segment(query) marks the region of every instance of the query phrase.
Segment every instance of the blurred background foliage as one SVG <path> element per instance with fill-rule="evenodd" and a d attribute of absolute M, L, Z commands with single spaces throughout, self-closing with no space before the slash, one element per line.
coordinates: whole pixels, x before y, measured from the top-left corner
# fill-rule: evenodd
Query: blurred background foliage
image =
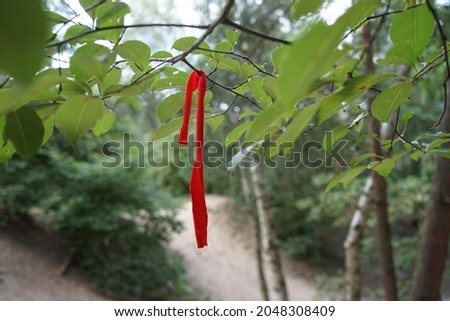
<path fill-rule="evenodd" d="M 28 161 L 13 157 L 8 166 L 0 171 L 0 221 L 2 225 L 14 224 L 29 217 L 31 208 L 38 208 L 42 210 L 34 219 L 66 236 L 73 251 L 73 262 L 88 274 L 101 292 L 118 299 L 162 299 L 185 298 L 186 279 L 181 259 L 166 248 L 171 236 L 182 228 L 176 218 L 176 209 L 188 192 L 189 168 L 180 168 L 172 164 L 163 168 L 137 168 L 137 159 L 133 157 L 131 168 L 104 168 L 99 165 L 105 157 L 102 153 L 102 144 L 109 141 L 121 141 L 123 132 L 129 132 L 135 141 L 148 142 L 151 134 L 160 125 L 155 108 L 165 95 L 145 93 L 140 99 L 141 108 L 137 111 L 130 109 L 117 110 L 117 120 L 111 132 L 99 138 L 87 134 L 73 149 L 57 132 L 35 157 Z M 310 262 L 317 271 L 317 284 L 324 292 L 342 293 L 343 243 L 348 224 L 366 177 L 358 178 L 345 189 L 336 188 L 330 191 L 325 202 L 320 200 L 327 183 L 342 169 L 334 162 L 332 167 L 318 166 L 314 168 L 265 168 L 265 188 L 275 213 L 274 227 L 283 250 L 290 256 Z M 389 209 L 393 230 L 393 242 L 402 298 L 406 298 L 409 292 L 418 241 L 418 231 L 429 191 L 433 159 L 425 157 L 417 161 L 405 160 L 398 162 L 389 179 Z M 233 19 L 269 35 L 296 31 L 299 23 L 287 20 L 291 1 L 261 1 L 253 0 L 236 4 Z M 408 105 L 408 110 L 417 111 L 409 126 L 409 136 L 416 137 L 431 126 L 439 115 L 439 104 L 443 98 L 430 74 L 417 84 Z M 219 168 L 205 168 L 206 193 L 229 195 L 238 211 L 243 203 L 239 171 L 229 172 L 224 161 Z M 276 45 L 248 35 L 241 35 L 237 50 L 270 70 L 272 66 L 271 54 Z M 226 113 L 222 124 L 216 131 L 208 130 L 206 136 L 209 141 L 224 142 L 227 134 L 235 127 L 240 114 L 252 108 L 242 99 Z M 363 244 L 363 268 L 376 279 L 376 272 L 373 267 L 377 261 L 375 226 L 375 215 L 371 212 Z M 348 136 L 347 147 L 341 156 L 349 160 L 368 137 L 357 126 Z M 157 47 L 167 45 L 165 31 L 145 34 L 130 29 L 126 37 L 146 41 Z M 217 14 L 213 9 L 223 2 L 216 0 L 198 0 L 195 5 L 205 20 L 210 21 Z M 222 113 L 232 99 L 229 93 L 214 87 L 213 112 Z M 175 22 L 159 2 L 150 0 L 153 20 Z M 324 130 L 311 130 L 307 141 L 322 141 Z M 208 39 L 212 44 L 220 41 L 226 28 L 220 27 Z M 148 21 L 145 11 L 132 10 L 134 22 Z M 225 84 L 234 82 L 234 73 L 220 72 L 220 80 Z M 366 295 L 371 298 L 379 298 L 379 288 L 375 284 Z M 302 138 L 296 143 L 293 151 L 302 153 L 306 138 Z M 449 10 L 443 8 L 440 13 L 442 19 L 450 20 Z M 175 149 L 182 159 L 191 154 L 185 149 Z M 382 43 L 374 42 L 380 56 L 386 50 Z M 356 115 L 349 109 L 342 119 L 351 120 Z M 132 6 L 143 8 L 147 1 L 135 1 Z M 68 10 L 53 1 L 51 6 L 58 10 Z M 336 120 L 326 125 L 331 129 L 339 124 Z M 322 149 L 317 156 L 324 158 L 328 154 Z M 331 273 L 336 278 L 334 283 L 328 281 Z M 167 30 L 167 34 L 176 38 L 178 34 Z M 160 155 L 171 160 L 175 155 Z M 440 44 L 436 41 L 431 47 L 437 48 Z M 225 150 L 226 155 L 231 156 L 230 150 Z M 201 57 L 195 63 L 202 64 Z M 388 30 L 380 30 L 387 35 Z"/>

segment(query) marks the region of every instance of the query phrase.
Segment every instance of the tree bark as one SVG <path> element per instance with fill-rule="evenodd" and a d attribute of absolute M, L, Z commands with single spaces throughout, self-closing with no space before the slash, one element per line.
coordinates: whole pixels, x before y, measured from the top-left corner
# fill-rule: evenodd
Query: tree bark
<path fill-rule="evenodd" d="M 360 262 L 361 242 L 367 217 L 370 207 L 369 207 L 371 198 L 370 194 L 373 187 L 373 177 L 369 176 L 366 181 L 365 185 L 358 201 L 356 209 L 353 215 L 351 223 L 349 227 L 348 233 L 344 243 L 345 255 L 346 277 L 346 283 L 347 291 L 346 295 L 348 300 L 361 300 L 361 277 Z"/>
<path fill-rule="evenodd" d="M 261 229 L 259 218 L 257 214 L 254 209 L 254 200 L 252 196 L 251 190 L 247 175 L 247 169 L 239 166 L 240 179 L 242 187 L 244 198 L 246 210 L 250 213 L 253 220 L 254 226 L 254 230 L 256 245 L 256 249 L 255 249 L 257 261 L 257 268 L 260 288 L 262 296 L 265 301 L 269 301 L 270 299 L 268 290 L 267 281 L 266 275 L 264 271 L 263 248 Z"/>
<path fill-rule="evenodd" d="M 273 212 L 270 208 L 267 195 L 264 190 L 264 177 L 262 165 L 255 164 L 250 167 L 250 171 L 253 184 L 257 213 L 260 224 L 261 238 L 263 246 L 263 255 L 264 261 L 268 263 L 271 277 L 268 283 L 272 291 L 268 292 L 273 293 L 277 296 L 276 300 L 288 300 L 288 297 L 278 244 L 278 241 L 273 228 Z"/>
<path fill-rule="evenodd" d="M 411 296 L 413 300 L 438 300 L 441 298 L 440 287 L 448 253 L 450 226 L 450 159 L 441 156 L 437 156 L 435 162 L 435 167 L 429 199 L 427 206 L 420 246 L 417 258 L 414 276 Z M 450 79 L 446 80 L 446 108 L 440 126 L 440 130 L 447 133 L 450 133 Z M 450 143 L 446 143 L 444 147 L 450 148 Z"/>
<path fill-rule="evenodd" d="M 374 187 L 373 196 L 375 204 L 377 219 L 377 226 L 381 268 L 384 291 L 384 296 L 386 300 L 397 300 L 397 292 L 395 271 L 392 248 L 391 244 L 390 227 L 388 216 L 387 183 L 386 179 L 373 170 L 372 174 Z M 370 131 L 373 136 L 371 144 L 372 151 L 375 155 L 374 160 L 379 161 L 384 154 L 379 138 L 381 131 L 381 123 L 375 117 L 370 116 L 369 121 Z M 365 62 L 367 73 L 372 73 L 376 70 L 373 62 L 372 41 L 370 22 L 363 29 L 362 34 L 364 42 L 366 46 L 365 52 L 366 56 Z"/>

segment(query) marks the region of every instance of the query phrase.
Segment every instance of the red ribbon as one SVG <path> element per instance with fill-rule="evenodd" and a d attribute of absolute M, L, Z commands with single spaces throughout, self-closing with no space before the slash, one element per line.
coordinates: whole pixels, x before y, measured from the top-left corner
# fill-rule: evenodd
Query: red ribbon
<path fill-rule="evenodd" d="M 208 216 L 206 206 L 204 187 L 203 166 L 204 123 L 204 100 L 206 88 L 206 74 L 201 70 L 197 71 L 193 71 L 190 75 L 186 87 L 186 91 L 184 103 L 183 122 L 180 131 L 178 141 L 181 144 L 186 145 L 188 141 L 188 130 L 193 92 L 198 88 L 197 99 L 196 120 L 195 143 L 195 152 L 194 165 L 191 173 L 190 186 L 194 224 L 197 247 L 200 248 L 207 246 L 207 230 Z"/>

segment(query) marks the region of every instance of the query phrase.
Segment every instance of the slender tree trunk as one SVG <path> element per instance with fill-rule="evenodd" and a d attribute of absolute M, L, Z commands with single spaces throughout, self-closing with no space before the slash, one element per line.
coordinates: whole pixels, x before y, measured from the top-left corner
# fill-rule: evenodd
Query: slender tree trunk
<path fill-rule="evenodd" d="M 361 242 L 367 217 L 370 207 L 369 207 L 371 198 L 370 194 L 373 187 L 373 177 L 369 176 L 366 181 L 365 185 L 357 203 L 356 209 L 353 215 L 351 223 L 349 227 L 348 233 L 344 243 L 345 255 L 347 293 L 346 295 L 348 300 L 361 300 L 361 277 L 360 262 Z"/>
<path fill-rule="evenodd" d="M 252 196 L 251 190 L 247 175 L 247 169 L 239 167 L 240 179 L 244 196 L 246 210 L 250 213 L 253 220 L 256 245 L 257 271 L 258 271 L 259 283 L 262 296 L 265 301 L 269 301 L 270 299 L 267 285 L 266 276 L 264 271 L 263 250 L 262 240 L 261 229 L 259 218 L 252 204 L 255 204 L 254 200 Z"/>
<path fill-rule="evenodd" d="M 435 162 L 435 167 L 429 199 L 427 206 L 426 213 L 419 251 L 417 258 L 413 282 L 412 292 L 411 296 L 413 300 L 438 300 L 441 298 L 440 287 L 448 253 L 450 226 L 450 159 L 442 156 L 437 156 Z M 450 79 L 446 80 L 446 109 L 440 125 L 441 131 L 450 133 Z M 445 147 L 450 148 L 450 143 L 447 143 Z"/>
<path fill-rule="evenodd" d="M 390 227 L 388 216 L 387 183 L 386 179 L 374 171 L 372 174 L 374 187 L 373 196 L 375 204 L 377 219 L 377 224 L 380 259 L 384 291 L 384 296 L 386 300 L 397 300 L 397 292 L 395 271 L 392 248 L 391 244 Z M 370 132 L 375 136 L 372 140 L 372 151 L 375 155 L 374 160 L 379 160 L 384 154 L 380 141 L 377 137 L 380 137 L 380 131 L 381 123 L 375 118 L 370 116 Z M 370 23 L 368 23 L 363 29 L 362 33 L 364 41 L 367 46 L 365 51 L 366 55 L 365 64 L 368 73 L 372 73 L 376 70 L 373 62 L 372 43 Z"/>
<path fill-rule="evenodd" d="M 268 283 L 276 296 L 277 296 L 277 300 L 288 300 L 288 296 L 282 267 L 280 254 L 278 246 L 278 242 L 273 227 L 273 212 L 270 208 L 267 196 L 264 190 L 264 177 L 262 165 L 256 165 L 256 164 L 250 167 L 250 171 L 254 189 L 254 193 L 256 201 L 256 207 L 260 224 L 261 238 L 263 246 L 264 260 L 270 267 L 271 277 Z"/>

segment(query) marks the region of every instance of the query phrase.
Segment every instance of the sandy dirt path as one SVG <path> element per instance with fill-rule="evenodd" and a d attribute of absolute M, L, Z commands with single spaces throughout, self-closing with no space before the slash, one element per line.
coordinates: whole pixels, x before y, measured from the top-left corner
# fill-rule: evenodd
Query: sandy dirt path
<path fill-rule="evenodd" d="M 13 232 L 0 229 L 0 300 L 105 300 L 105 298 L 95 293 L 89 285 L 89 281 L 77 271 L 71 268 L 66 275 L 61 275 L 61 269 L 67 257 L 55 243 L 45 239 L 42 233 L 36 233 L 32 231 L 23 231 L 23 234 L 18 231 Z"/>
<path fill-rule="evenodd" d="M 226 198 L 214 195 L 207 195 L 207 205 L 209 214 L 208 247 L 198 250 L 195 243 L 192 220 L 192 215 L 190 201 L 179 211 L 178 218 L 184 223 L 185 229 L 172 240 L 171 247 L 184 256 L 186 268 L 189 276 L 203 291 L 202 299 L 217 300 L 262 300 L 259 287 L 254 250 L 253 232 L 250 226 L 233 227 L 231 207 L 227 205 Z M 301 263 L 284 258 L 283 263 L 290 300 L 313 300 L 315 295 L 311 271 Z"/>

